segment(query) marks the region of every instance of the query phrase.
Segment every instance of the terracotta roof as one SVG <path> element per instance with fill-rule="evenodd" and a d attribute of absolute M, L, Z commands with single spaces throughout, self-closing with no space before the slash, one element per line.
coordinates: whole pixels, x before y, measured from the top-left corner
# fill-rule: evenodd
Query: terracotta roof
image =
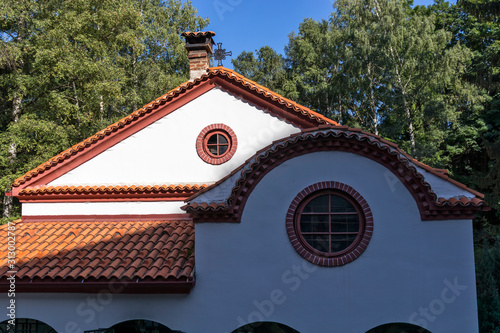
<path fill-rule="evenodd" d="M 483 195 L 455 181 L 452 183 L 471 193 L 471 197 L 449 198 L 438 198 L 425 178 L 417 169 L 414 164 L 415 160 L 399 149 L 397 145 L 373 134 L 342 126 L 323 126 L 308 130 L 277 141 L 258 152 L 245 163 L 228 175 L 214 184 L 198 192 L 186 200 L 187 204 L 181 208 L 193 215 L 200 222 L 214 214 L 218 216 L 223 216 L 222 220 L 229 222 L 235 222 L 239 221 L 246 199 L 260 179 L 270 170 L 284 161 L 290 158 L 315 151 L 336 150 L 351 152 L 365 156 L 378 162 L 392 170 L 395 174 L 412 193 L 419 207 L 422 219 L 426 220 L 471 218 L 476 210 L 489 210 L 486 203 L 483 199 Z M 232 181 L 232 188 L 226 199 L 221 199 L 219 194 L 216 202 L 204 202 L 195 198 L 210 191 L 226 181 Z M 439 169 L 433 173 L 446 180 L 452 181 Z M 418 167 L 424 167 L 428 172 L 434 170 L 430 167 L 418 162 Z"/>
<path fill-rule="evenodd" d="M 65 290 L 70 291 L 84 290 L 100 283 L 107 283 L 111 280 L 122 281 L 128 284 L 128 289 L 143 292 L 147 287 L 140 288 L 149 284 L 157 286 L 156 292 L 168 292 L 168 288 L 179 283 L 194 284 L 194 225 L 192 221 L 137 221 L 101 222 L 32 222 L 24 223 L 19 221 L 15 224 L 16 244 L 16 284 L 28 291 L 41 291 L 40 286 L 54 285 L 61 286 L 77 284 L 76 290 Z M 5 245 L 0 252 L 0 280 L 5 284 L 9 269 L 7 260 L 8 250 Z M 8 226 L 3 224 L 0 228 L 0 243 L 8 244 Z"/>
<path fill-rule="evenodd" d="M 215 32 L 211 31 L 199 32 L 188 32 L 190 31 L 181 33 L 181 36 L 183 37 L 192 36 L 190 37 L 207 36 L 214 36 L 216 35 Z"/>
<path fill-rule="evenodd" d="M 184 94 L 191 89 L 210 79 L 216 78 L 220 78 L 247 91 L 252 94 L 258 96 L 272 104 L 284 109 L 291 116 L 307 119 L 317 125 L 326 124 L 337 126 L 340 124 L 326 117 L 284 97 L 260 85 L 229 69 L 222 67 L 208 68 L 208 71 L 199 78 L 184 83 L 134 112 L 102 130 L 92 136 L 64 151 L 23 175 L 15 180 L 11 186 L 18 187 L 48 170 L 55 167 L 76 155 L 91 148 L 105 139 L 112 136 L 118 131 L 134 123 L 146 115 L 150 114 L 161 106 Z"/>
<path fill-rule="evenodd" d="M 181 184 L 179 185 L 141 185 L 137 186 L 133 185 L 129 186 L 43 186 L 29 187 L 21 190 L 18 195 L 18 199 L 37 199 L 84 198 L 88 199 L 106 196 L 107 198 L 118 196 L 121 198 L 130 197 L 140 198 L 157 197 L 163 198 L 174 197 L 185 198 L 208 186 L 207 184 Z"/>

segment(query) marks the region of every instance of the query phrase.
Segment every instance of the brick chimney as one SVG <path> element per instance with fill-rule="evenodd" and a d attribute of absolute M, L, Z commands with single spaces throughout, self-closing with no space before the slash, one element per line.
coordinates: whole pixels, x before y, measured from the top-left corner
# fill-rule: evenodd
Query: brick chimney
<path fill-rule="evenodd" d="M 180 35 L 185 38 L 186 42 L 185 47 L 188 52 L 189 63 L 190 67 L 190 79 L 191 81 L 205 73 L 210 66 L 210 62 L 209 58 L 213 52 L 213 46 L 215 43 L 212 37 L 216 34 L 210 30 L 206 32 L 184 32 Z"/>

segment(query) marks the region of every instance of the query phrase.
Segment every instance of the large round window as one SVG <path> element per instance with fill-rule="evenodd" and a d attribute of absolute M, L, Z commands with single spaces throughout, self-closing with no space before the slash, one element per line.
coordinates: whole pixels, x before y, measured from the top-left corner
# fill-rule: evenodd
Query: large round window
<path fill-rule="evenodd" d="M 207 163 L 217 165 L 227 162 L 233 156 L 236 151 L 237 145 L 237 139 L 233 130 L 226 125 L 222 124 L 212 124 L 203 129 L 198 136 L 196 143 L 196 149 L 200 158 Z"/>
<path fill-rule="evenodd" d="M 363 232 L 364 226 L 362 214 L 357 204 L 340 192 L 332 190 L 326 190 L 317 192 L 302 203 L 297 214 L 295 228 L 299 230 L 299 234 L 302 241 L 310 250 L 324 256 L 335 256 L 347 251 L 358 243 Z"/>
<path fill-rule="evenodd" d="M 359 193 L 347 185 L 336 182 L 322 182 L 310 186 L 299 193 L 290 206 L 287 217 L 287 231 L 292 244 L 299 254 L 311 262 L 324 266 L 338 266 L 343 265 L 357 258 L 365 250 L 372 235 L 373 225 L 371 212 L 366 202 Z"/>

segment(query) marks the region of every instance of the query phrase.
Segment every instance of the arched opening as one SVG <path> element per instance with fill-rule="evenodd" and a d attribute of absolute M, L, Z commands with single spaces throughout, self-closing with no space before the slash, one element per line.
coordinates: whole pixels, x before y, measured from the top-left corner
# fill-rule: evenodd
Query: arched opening
<path fill-rule="evenodd" d="M 105 331 L 108 333 L 180 333 L 180 331 L 176 331 L 172 330 L 166 326 L 157 322 L 148 320 L 129 320 L 114 325 Z"/>
<path fill-rule="evenodd" d="M 366 332 L 367 333 L 431 333 L 431 332 L 419 326 L 407 323 L 390 323 L 388 324 L 384 324 L 376 327 Z"/>
<path fill-rule="evenodd" d="M 15 318 L 14 321 L 15 325 L 11 325 L 8 320 L 4 321 L 0 323 L 0 333 L 57 333 L 52 327 L 39 320 L 24 318 Z"/>
<path fill-rule="evenodd" d="M 233 331 L 232 333 L 299 333 L 299 332 L 286 325 L 274 322 L 256 322 L 249 324 L 245 325 Z"/>

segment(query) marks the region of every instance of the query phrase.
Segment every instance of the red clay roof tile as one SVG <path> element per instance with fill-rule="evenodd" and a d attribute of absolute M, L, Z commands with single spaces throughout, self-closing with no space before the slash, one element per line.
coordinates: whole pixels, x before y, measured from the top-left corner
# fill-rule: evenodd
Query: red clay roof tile
<path fill-rule="evenodd" d="M 194 278 L 194 225 L 192 221 L 129 221 L 107 222 L 16 222 L 17 246 L 18 255 L 16 261 L 19 281 L 51 282 L 56 280 L 60 283 L 90 280 L 108 280 L 114 278 L 129 280 L 184 281 Z M 7 248 L 0 250 L 0 276 L 4 278 L 9 270 L 7 259 Z M 0 242 L 7 243 L 7 224 L 0 227 Z M 68 242 L 61 241 L 69 238 L 72 233 L 79 235 Z M 130 241 L 126 244 L 119 240 L 128 237 Z M 177 239 L 174 243 L 168 241 L 171 236 Z M 160 237 L 168 242 L 161 241 L 162 247 L 158 247 Z M 174 246 L 170 249 L 165 248 L 167 242 Z M 100 240 L 96 241 L 96 236 L 102 236 Z M 119 242 L 122 249 L 116 248 Z"/>

